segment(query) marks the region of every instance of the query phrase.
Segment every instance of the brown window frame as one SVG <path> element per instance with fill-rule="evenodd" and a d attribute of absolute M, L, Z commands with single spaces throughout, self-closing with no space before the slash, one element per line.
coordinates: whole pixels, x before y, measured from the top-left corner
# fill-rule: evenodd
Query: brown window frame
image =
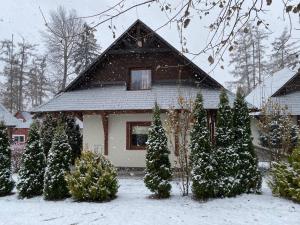
<path fill-rule="evenodd" d="M 126 150 L 145 150 L 146 148 L 146 146 L 136 146 L 132 145 L 131 141 L 132 127 L 135 126 L 151 126 L 151 122 L 149 121 L 130 121 L 126 122 Z"/>
<path fill-rule="evenodd" d="M 153 75 L 153 71 L 152 68 L 146 67 L 132 67 L 134 68 L 129 68 L 129 73 L 128 71 L 129 76 L 128 74 L 129 77 L 128 82 L 129 80 L 128 89 L 130 91 L 136 91 L 151 90 L 152 86 Z M 146 89 L 132 89 L 131 80 L 132 82 L 131 77 L 131 71 L 135 71 L 133 70 L 149 70 L 150 72 L 150 80 L 151 78 L 150 84 L 150 88 Z"/>

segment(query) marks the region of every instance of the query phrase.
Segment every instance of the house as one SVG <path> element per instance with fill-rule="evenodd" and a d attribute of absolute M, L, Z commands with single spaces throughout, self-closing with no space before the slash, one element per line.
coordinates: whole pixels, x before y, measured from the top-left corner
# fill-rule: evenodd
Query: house
<path fill-rule="evenodd" d="M 300 71 L 294 70 L 287 68 L 285 68 L 269 76 L 251 92 L 249 94 L 246 98 L 247 101 L 255 106 L 259 109 L 261 109 L 266 101 L 271 100 L 271 101 L 287 107 L 288 111 L 292 117 L 293 123 L 300 125 Z M 259 113 L 256 113 L 256 117 L 253 117 L 251 122 L 252 132 L 254 138 L 253 143 L 258 146 L 260 145 L 259 137 L 259 133 L 257 124 L 258 120 L 255 118 L 259 118 Z"/>
<path fill-rule="evenodd" d="M 12 138 L 15 143 L 17 143 L 22 144 L 26 142 L 28 138 L 29 129 L 33 121 L 32 116 L 30 112 L 23 111 L 19 111 L 14 114 L 15 118 L 17 118 L 18 122 L 18 124 L 12 130 Z"/>
<path fill-rule="evenodd" d="M 212 135 L 214 135 L 216 112 L 219 102 L 219 96 L 222 86 L 205 72 L 184 56 L 159 35 L 138 19 L 118 38 L 82 73 L 61 92 L 48 102 L 32 110 L 37 113 L 50 112 L 62 112 L 74 114 L 83 121 L 83 148 L 101 152 L 109 158 L 116 167 L 145 167 L 145 144 L 147 137 L 147 130 L 151 123 L 152 117 L 152 110 L 156 100 L 162 110 L 161 119 L 165 119 L 165 111 L 171 107 L 178 108 L 178 97 L 181 96 L 188 99 L 195 98 L 196 94 L 201 90 L 204 100 L 204 106 L 206 110 Z M 228 92 L 231 105 L 235 96 Z M 171 157 L 175 157 L 172 152 Z"/>
<path fill-rule="evenodd" d="M 12 137 L 12 129 L 17 126 L 18 122 L 18 120 L 4 107 L 1 103 L 0 105 L 0 121 L 3 121 L 5 125 L 8 129 L 8 133 L 10 138 Z"/>

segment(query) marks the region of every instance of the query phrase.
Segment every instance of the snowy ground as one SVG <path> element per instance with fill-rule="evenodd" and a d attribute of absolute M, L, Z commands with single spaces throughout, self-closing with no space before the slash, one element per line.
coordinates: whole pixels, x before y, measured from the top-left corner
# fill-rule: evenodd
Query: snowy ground
<path fill-rule="evenodd" d="M 0 198 L 0 225 L 35 225 L 39 224 L 56 225 L 86 224 L 117 225 L 139 225 L 146 224 L 157 225 L 161 224 L 166 225 L 170 224 L 203 225 L 244 225 L 248 224 L 263 225 L 300 225 L 300 205 L 284 199 L 273 197 L 265 183 L 262 195 L 243 195 L 235 198 L 211 200 L 207 202 L 199 202 L 194 200 L 189 197 L 181 197 L 177 184 L 173 184 L 172 198 L 165 200 L 148 199 L 149 191 L 145 188 L 141 179 L 135 178 L 121 178 L 118 198 L 110 202 L 104 203 L 83 203 L 73 202 L 70 198 L 64 201 L 52 202 L 44 201 L 40 196 L 32 199 L 19 200 L 16 194 L 9 196 Z"/>

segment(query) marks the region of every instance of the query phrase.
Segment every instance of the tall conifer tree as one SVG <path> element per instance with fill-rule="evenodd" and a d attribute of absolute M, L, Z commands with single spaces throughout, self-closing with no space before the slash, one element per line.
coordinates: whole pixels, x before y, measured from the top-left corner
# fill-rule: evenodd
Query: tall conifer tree
<path fill-rule="evenodd" d="M 258 169 L 258 163 L 254 149 L 252 141 L 251 133 L 250 120 L 249 110 L 245 101 L 244 97 L 241 93 L 241 90 L 238 90 L 234 104 L 233 113 L 234 140 L 234 145 L 239 158 L 238 172 L 237 177 L 240 183 L 237 192 L 242 193 L 259 192 L 261 187 L 261 175 Z"/>
<path fill-rule="evenodd" d="M 55 134 L 50 151 L 49 152 L 46 170 L 44 180 L 44 188 L 43 192 L 45 200 L 55 200 L 62 199 L 68 196 L 69 194 L 66 181 L 65 180 L 65 174 L 70 171 L 71 157 L 71 148 L 68 142 L 68 138 L 65 132 L 64 127 L 60 122 L 56 130 Z"/>
<path fill-rule="evenodd" d="M 171 185 L 170 181 L 172 177 L 171 168 L 169 157 L 170 152 L 168 149 L 167 141 L 167 137 L 160 118 L 160 111 L 159 107 L 156 102 L 153 112 L 153 121 L 150 129 L 149 129 L 147 145 L 146 164 L 146 174 L 144 178 L 145 185 L 150 191 L 155 193 L 157 197 L 162 198 L 166 198 L 170 196 Z"/>
<path fill-rule="evenodd" d="M 217 196 L 222 197 L 226 197 L 233 196 L 237 193 L 234 193 L 235 188 L 238 184 L 235 178 L 236 174 L 238 157 L 233 146 L 233 137 L 232 114 L 232 110 L 230 106 L 227 94 L 225 88 L 220 95 L 220 101 L 217 115 L 216 132 L 216 144 L 215 148 L 214 155 L 218 177 L 218 181 L 216 185 L 217 191 Z"/>
<path fill-rule="evenodd" d="M 18 191 L 21 198 L 27 197 L 28 198 L 43 194 L 43 187 L 44 173 L 46 165 L 46 161 L 42 146 L 40 142 L 40 137 L 37 123 L 34 121 L 30 128 L 28 140 L 22 157 L 22 164 L 19 173 L 19 182 L 17 186 Z"/>
<path fill-rule="evenodd" d="M 203 100 L 202 96 L 199 92 L 196 98 L 194 107 L 193 111 L 194 121 L 190 134 L 191 139 L 190 148 L 191 153 L 190 158 L 192 173 L 192 191 L 195 197 L 200 199 L 204 199 L 214 197 L 215 193 L 214 188 L 216 176 L 215 170 L 212 164 L 212 148 L 210 140 L 210 134 L 207 125 L 207 113 L 203 106 Z"/>
<path fill-rule="evenodd" d="M 2 196 L 10 194 L 14 186 L 14 183 L 12 179 L 11 160 L 11 152 L 9 140 L 6 127 L 5 126 L 3 122 L 0 122 L 0 196 Z"/>

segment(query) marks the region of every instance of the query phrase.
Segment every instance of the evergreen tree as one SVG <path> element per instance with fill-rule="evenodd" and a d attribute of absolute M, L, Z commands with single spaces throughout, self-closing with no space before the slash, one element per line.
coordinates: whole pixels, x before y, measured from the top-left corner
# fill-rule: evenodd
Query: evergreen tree
<path fill-rule="evenodd" d="M 71 154 L 72 154 L 71 158 L 72 160 L 72 164 L 74 164 L 76 157 L 77 159 L 80 155 L 82 147 L 82 136 L 80 130 L 80 128 L 78 124 L 76 124 L 76 118 L 72 116 L 65 115 L 61 115 L 61 120 L 65 122 L 64 123 L 66 134 L 68 137 L 68 142 L 70 145 L 72 150 Z"/>
<path fill-rule="evenodd" d="M 12 179 L 11 162 L 11 152 L 9 140 L 6 127 L 5 126 L 3 122 L 1 122 L 0 125 L 0 196 L 2 196 L 10 194 L 14 186 L 14 183 Z"/>
<path fill-rule="evenodd" d="M 71 157 L 71 148 L 68 142 L 68 138 L 65 132 L 63 125 L 59 124 L 56 129 L 55 134 L 50 151 L 49 152 L 46 170 L 45 170 L 43 195 L 46 200 L 52 200 L 63 199 L 69 195 L 67 184 L 64 177 L 66 173 L 70 171 Z"/>
<path fill-rule="evenodd" d="M 162 198 L 166 198 L 170 196 L 171 185 L 170 182 L 172 175 L 171 170 L 171 166 L 169 158 L 170 153 L 168 149 L 167 142 L 167 137 L 161 121 L 160 116 L 160 111 L 159 107 L 156 102 L 153 113 L 153 121 L 150 129 L 149 129 L 147 145 L 146 162 L 146 174 L 144 178 L 144 182 L 146 186 L 150 191 L 155 193 L 157 197 Z"/>
<path fill-rule="evenodd" d="M 214 158 L 216 163 L 216 167 L 218 175 L 218 181 L 216 185 L 217 191 L 217 196 L 222 197 L 228 197 L 236 195 L 235 191 L 234 193 L 235 188 L 238 184 L 235 178 L 237 169 L 236 166 L 237 166 L 238 156 L 235 151 L 233 147 L 233 138 L 232 115 L 232 111 L 229 105 L 229 101 L 226 92 L 226 90 L 222 90 L 220 97 L 220 102 L 217 115 L 216 134 L 216 144 L 214 154 Z"/>
<path fill-rule="evenodd" d="M 300 51 L 299 46 L 298 46 L 296 41 L 292 42 L 290 40 L 290 35 L 288 30 L 285 26 L 285 28 L 281 35 L 272 42 L 272 53 L 270 62 L 271 61 L 272 62 L 270 66 L 272 70 L 273 73 L 282 69 L 286 67 L 290 67 L 293 68 L 298 65 L 300 61 L 299 57 Z"/>
<path fill-rule="evenodd" d="M 80 74 L 85 68 L 91 64 L 93 60 L 97 57 L 100 49 L 98 45 L 97 46 L 97 41 L 95 37 L 94 32 L 96 32 L 96 29 L 91 27 L 85 23 L 83 25 L 83 30 L 78 41 L 76 43 L 76 49 L 74 55 L 74 61 L 75 73 Z"/>
<path fill-rule="evenodd" d="M 234 104 L 233 113 L 234 142 L 234 146 L 239 158 L 237 168 L 237 177 L 236 177 L 239 181 L 239 186 L 237 191 L 235 192 L 240 193 L 259 192 L 261 187 L 261 175 L 258 169 L 258 163 L 254 149 L 252 141 L 251 132 L 249 111 L 246 103 L 244 97 L 242 95 L 240 90 L 238 90 Z"/>
<path fill-rule="evenodd" d="M 44 118 L 42 123 L 40 131 L 40 135 L 42 147 L 44 151 L 46 158 L 48 158 L 48 154 L 52 144 L 53 136 L 54 138 L 55 129 L 57 125 L 57 119 L 55 119 L 49 112 Z"/>
<path fill-rule="evenodd" d="M 212 164 L 212 148 L 210 140 L 210 134 L 207 125 L 207 113 L 203 106 L 203 100 L 202 96 L 199 92 L 196 98 L 194 107 L 193 111 L 194 123 L 191 130 L 190 135 L 191 140 L 189 148 L 191 152 L 190 159 L 191 166 L 192 172 L 192 191 L 195 197 L 200 199 L 204 199 L 214 197 L 215 193 L 214 188 L 216 176 L 215 170 Z"/>
<path fill-rule="evenodd" d="M 46 161 L 44 153 L 40 142 L 40 138 L 37 123 L 34 121 L 30 128 L 28 140 L 22 157 L 22 163 L 21 167 L 19 171 L 19 182 L 17 186 L 18 191 L 21 198 L 27 197 L 28 198 L 43 194 L 43 186 L 44 174 L 46 165 Z"/>

